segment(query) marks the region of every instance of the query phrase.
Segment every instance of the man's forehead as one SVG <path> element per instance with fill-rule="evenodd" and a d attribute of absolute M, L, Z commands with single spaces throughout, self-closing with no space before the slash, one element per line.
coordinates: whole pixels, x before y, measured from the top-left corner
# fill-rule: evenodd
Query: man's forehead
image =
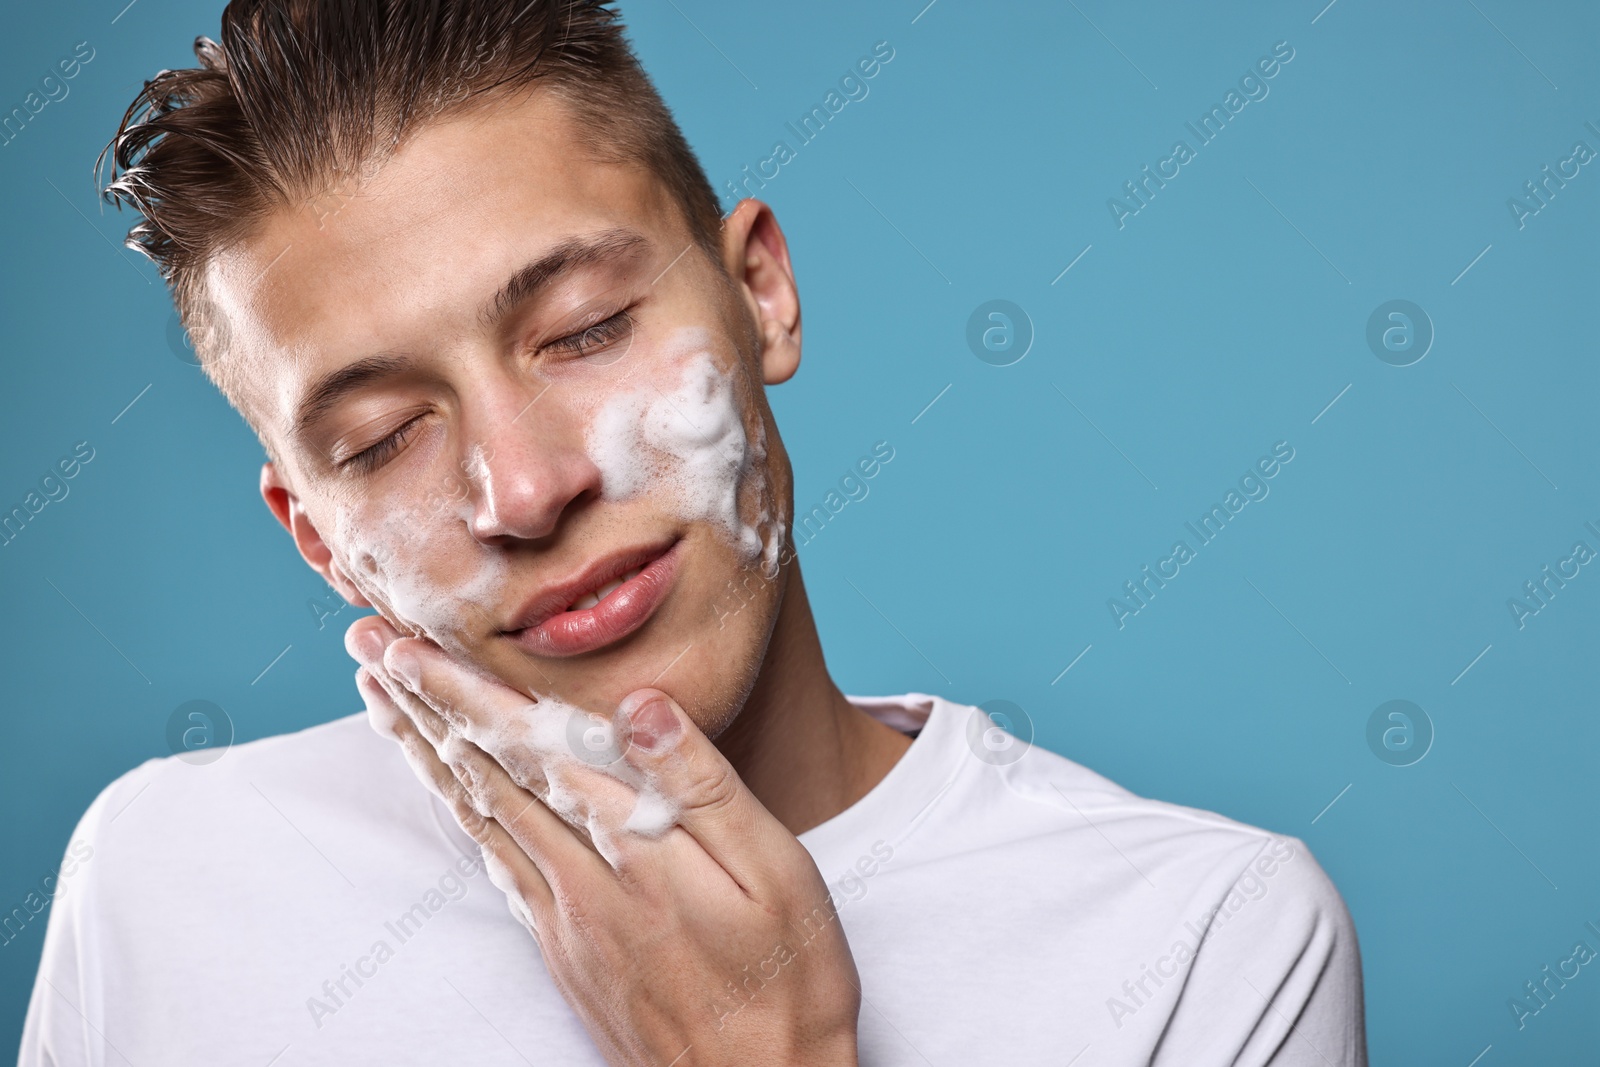
<path fill-rule="evenodd" d="M 430 297 L 440 291 L 438 285 L 413 282 L 419 277 L 454 278 L 498 256 L 515 258 L 583 232 L 626 226 L 649 234 L 665 189 L 637 167 L 601 162 L 578 150 L 563 109 L 553 109 L 537 95 L 497 110 L 454 117 L 425 126 L 392 157 L 360 178 L 296 199 L 262 219 L 249 236 L 215 258 L 210 282 L 236 290 L 255 314 L 286 331 L 308 319 L 305 313 L 354 289 L 374 298 L 410 286 Z"/>
<path fill-rule="evenodd" d="M 306 378 L 335 363 L 419 340 L 443 330 L 469 328 L 485 296 L 494 294 L 515 270 L 553 247 L 597 234 L 628 230 L 644 237 L 679 213 L 664 209 L 665 186 L 637 167 L 598 162 L 586 152 L 553 150 L 573 144 L 564 110 L 541 107 L 538 95 L 504 109 L 450 119 L 426 128 L 358 185 L 342 186 L 272 214 L 245 240 L 213 257 L 206 274 L 208 296 L 227 323 L 252 408 L 284 428 Z"/>

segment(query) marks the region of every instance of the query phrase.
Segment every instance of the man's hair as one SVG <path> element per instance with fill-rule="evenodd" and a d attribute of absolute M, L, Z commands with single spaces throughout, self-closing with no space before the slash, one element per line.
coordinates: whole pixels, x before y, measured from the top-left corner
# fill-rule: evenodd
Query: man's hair
<path fill-rule="evenodd" d="M 144 217 L 129 230 L 126 244 L 156 262 L 205 370 L 237 407 L 239 396 L 217 358 L 225 345 L 203 290 L 203 269 L 213 254 L 247 237 L 260 220 L 275 211 L 305 203 L 387 160 L 419 127 L 468 107 L 539 84 L 567 105 L 588 151 L 602 162 L 643 166 L 665 184 L 696 240 L 719 268 L 720 207 L 704 171 L 624 36 L 622 22 L 607 0 L 232 0 L 221 15 L 221 43 L 202 36 L 193 43 L 200 67 L 162 71 L 144 85 L 96 163 L 97 176 L 112 157 L 103 196 L 117 207 L 127 202 Z"/>

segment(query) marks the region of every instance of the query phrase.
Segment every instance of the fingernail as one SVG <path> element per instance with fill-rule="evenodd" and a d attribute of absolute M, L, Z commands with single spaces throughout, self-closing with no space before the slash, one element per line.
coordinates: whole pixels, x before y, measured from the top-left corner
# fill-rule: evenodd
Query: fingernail
<path fill-rule="evenodd" d="M 671 740 L 680 730 L 680 723 L 666 699 L 657 696 L 634 710 L 630 716 L 632 743 L 646 750 L 655 750 Z"/>
<path fill-rule="evenodd" d="M 376 629 L 368 627 L 361 630 L 357 633 L 353 641 L 355 657 L 362 663 L 370 665 L 382 661 L 385 646 L 382 636 Z"/>

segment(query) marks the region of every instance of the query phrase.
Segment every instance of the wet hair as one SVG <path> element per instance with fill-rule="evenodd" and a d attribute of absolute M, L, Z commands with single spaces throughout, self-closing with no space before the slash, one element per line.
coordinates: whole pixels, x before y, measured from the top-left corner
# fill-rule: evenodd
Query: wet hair
<path fill-rule="evenodd" d="M 418 128 L 452 114 L 537 85 L 566 104 L 586 150 L 601 162 L 643 167 L 663 183 L 698 243 L 720 268 L 720 208 L 698 160 L 624 37 L 621 18 L 607 0 L 233 0 L 222 12 L 220 42 L 199 36 L 193 44 L 199 67 L 161 71 L 145 83 L 94 166 L 107 202 L 139 211 L 125 243 L 156 263 L 204 369 L 237 408 L 238 396 L 217 358 L 227 344 L 203 290 L 204 267 L 217 252 L 245 239 L 271 213 L 305 203 L 385 162 Z"/>

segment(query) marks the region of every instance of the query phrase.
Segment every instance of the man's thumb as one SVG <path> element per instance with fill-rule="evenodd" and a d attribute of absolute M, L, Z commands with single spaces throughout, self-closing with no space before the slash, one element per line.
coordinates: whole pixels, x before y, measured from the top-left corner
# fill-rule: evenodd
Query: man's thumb
<path fill-rule="evenodd" d="M 654 689 L 643 689 L 631 694 L 624 699 L 620 709 L 628 718 L 630 729 L 630 745 L 653 755 L 660 755 L 670 748 L 683 732 L 682 712 L 666 694 Z"/>
<path fill-rule="evenodd" d="M 780 855 L 785 840 L 792 843 L 794 838 L 754 796 L 725 757 L 675 701 L 659 690 L 648 688 L 629 694 L 619 707 L 632 729 L 626 758 L 679 814 L 677 820 L 726 871 L 742 884 L 775 854 Z"/>

